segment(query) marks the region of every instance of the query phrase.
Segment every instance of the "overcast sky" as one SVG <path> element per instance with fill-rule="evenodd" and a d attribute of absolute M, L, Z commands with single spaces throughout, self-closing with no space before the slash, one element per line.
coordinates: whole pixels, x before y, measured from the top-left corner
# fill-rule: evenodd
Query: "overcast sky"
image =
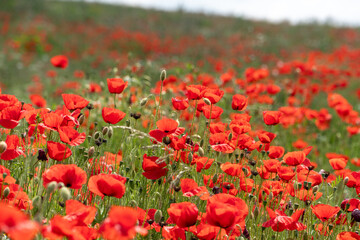
<path fill-rule="evenodd" d="M 188 11 L 197 11 L 228 15 L 244 16 L 249 18 L 262 19 L 273 21 L 278 21 L 287 20 L 293 23 L 304 21 L 316 20 L 322 22 L 324 22 L 330 19 L 336 24 L 353 25 L 360 26 L 360 0 L 86 0 L 89 1 L 115 3 L 120 3 L 134 6 L 138 6 L 162 9 L 167 10 L 175 10 L 181 7 Z"/>

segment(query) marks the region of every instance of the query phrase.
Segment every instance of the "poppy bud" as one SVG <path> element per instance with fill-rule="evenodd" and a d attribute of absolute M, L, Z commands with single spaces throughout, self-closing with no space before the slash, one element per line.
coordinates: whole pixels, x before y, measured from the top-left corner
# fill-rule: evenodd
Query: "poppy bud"
<path fill-rule="evenodd" d="M 230 134 L 228 135 L 228 139 L 230 142 L 233 136 L 232 132 L 230 132 Z"/>
<path fill-rule="evenodd" d="M 312 190 L 313 192 L 314 195 L 318 190 L 318 186 L 314 186 Z"/>
<path fill-rule="evenodd" d="M 257 206 L 256 206 L 254 210 L 254 219 L 256 219 L 257 218 L 259 214 L 259 210 Z"/>
<path fill-rule="evenodd" d="M 81 114 L 78 119 L 79 125 L 82 125 L 84 123 L 85 119 L 85 115 L 83 114 Z"/>
<path fill-rule="evenodd" d="M 204 143 L 204 139 L 201 139 L 199 145 L 202 147 Z"/>
<path fill-rule="evenodd" d="M 344 184 L 346 185 L 348 183 L 349 179 L 349 177 L 345 177 L 344 180 Z"/>
<path fill-rule="evenodd" d="M 6 151 L 7 147 L 7 145 L 5 141 L 1 141 L 0 144 L 0 154 Z"/>
<path fill-rule="evenodd" d="M 8 197 L 9 193 L 10 195 L 10 191 L 9 187 L 6 187 L 3 192 L 3 196 L 4 198 Z"/>
<path fill-rule="evenodd" d="M 143 98 L 142 100 L 141 98 L 140 105 L 141 106 L 145 106 L 147 103 L 148 102 L 148 98 Z"/>
<path fill-rule="evenodd" d="M 162 212 L 161 210 L 157 210 L 154 215 L 154 220 L 156 223 L 160 223 L 162 218 L 163 217 Z"/>
<path fill-rule="evenodd" d="M 42 207 L 41 206 L 41 197 L 39 196 L 35 196 L 32 200 L 33 207 L 34 206 L 38 208 Z"/>
<path fill-rule="evenodd" d="M 191 152 L 188 154 L 188 158 L 190 164 L 191 163 L 193 159 L 193 154 Z"/>
<path fill-rule="evenodd" d="M 98 131 L 96 132 L 95 132 L 93 136 L 94 140 L 98 140 L 100 137 L 100 132 Z"/>
<path fill-rule="evenodd" d="M 356 209 L 353 210 L 351 216 L 354 221 L 359 222 L 360 222 L 360 210 L 356 208 Z"/>
<path fill-rule="evenodd" d="M 216 183 L 218 179 L 218 175 L 216 174 L 215 173 L 212 179 L 213 183 Z"/>
<path fill-rule="evenodd" d="M 104 136 L 108 133 L 109 130 L 108 127 L 104 127 L 102 130 L 103 137 Z"/>
<path fill-rule="evenodd" d="M 166 71 L 164 68 L 161 72 L 160 76 L 160 80 L 163 81 L 166 79 Z"/>
<path fill-rule="evenodd" d="M 66 187 L 63 187 L 59 190 L 60 194 L 60 195 L 64 201 L 66 201 L 70 199 L 71 199 L 71 194 L 70 190 Z"/>
<path fill-rule="evenodd" d="M 167 136 L 165 136 L 162 140 L 163 143 L 167 145 L 169 145 L 171 142 L 171 138 Z"/>
<path fill-rule="evenodd" d="M 92 157 L 95 151 L 95 150 L 94 146 L 91 146 L 88 151 L 88 157 Z"/>
<path fill-rule="evenodd" d="M 137 208 L 138 206 L 137 202 L 135 200 L 131 200 L 130 203 L 129 203 L 131 207 Z"/>
<path fill-rule="evenodd" d="M 269 195 L 268 194 L 268 199 L 271 200 L 273 199 L 273 193 L 271 191 Z"/>
<path fill-rule="evenodd" d="M 112 126 L 108 126 L 110 127 L 107 129 L 109 129 L 108 132 L 108 137 L 111 138 L 113 134 L 113 130 Z"/>
<path fill-rule="evenodd" d="M 57 187 L 57 182 L 55 181 L 50 182 L 47 186 L 47 189 L 46 190 L 47 194 L 50 194 L 55 191 Z"/>
<path fill-rule="evenodd" d="M 211 101 L 207 98 L 203 98 L 203 99 L 205 103 L 205 104 L 210 105 L 211 105 Z"/>
<path fill-rule="evenodd" d="M 201 158 L 202 157 L 204 156 L 204 151 L 202 147 L 199 147 L 198 152 Z"/>

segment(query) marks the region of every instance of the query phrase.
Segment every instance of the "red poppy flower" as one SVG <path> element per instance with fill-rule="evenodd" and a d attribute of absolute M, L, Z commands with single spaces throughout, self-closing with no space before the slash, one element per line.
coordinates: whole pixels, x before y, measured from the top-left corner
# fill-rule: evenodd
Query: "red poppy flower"
<path fill-rule="evenodd" d="M 287 165 L 292 166 L 296 166 L 300 164 L 305 161 L 306 157 L 305 153 L 302 151 L 296 151 L 292 152 L 288 152 L 283 158 L 284 161 Z"/>
<path fill-rule="evenodd" d="M 167 135 L 169 135 L 175 132 L 178 126 L 178 122 L 172 119 L 164 118 L 162 119 L 157 121 L 156 124 L 157 128 L 163 132 Z"/>
<path fill-rule="evenodd" d="M 0 203 L 1 214 L 0 215 L 0 232 L 6 233 L 6 234 L 10 239 L 19 240 L 29 240 L 34 239 L 39 230 L 39 226 L 36 222 L 29 220 L 28 216 L 25 213 L 14 207 L 4 203 Z"/>
<path fill-rule="evenodd" d="M 197 183 L 192 179 L 181 179 L 180 186 L 184 196 L 188 197 L 197 196 L 202 200 L 207 200 L 209 197 L 209 193 L 206 187 L 205 186 L 201 186 L 199 187 Z"/>
<path fill-rule="evenodd" d="M 186 96 L 187 96 L 189 100 L 198 100 L 202 98 L 203 96 L 203 92 L 206 88 L 205 86 L 199 85 L 188 85 L 190 86 L 186 86 Z"/>
<path fill-rule="evenodd" d="M 336 240 L 360 240 L 360 235 L 356 234 L 358 233 L 352 232 L 343 232 L 339 233 L 336 237 Z"/>
<path fill-rule="evenodd" d="M 33 104 L 38 107 L 42 108 L 46 106 L 46 100 L 40 95 L 36 94 L 32 94 L 31 96 L 30 94 L 30 99 Z"/>
<path fill-rule="evenodd" d="M 108 89 L 110 93 L 118 94 L 122 93 L 127 86 L 128 86 L 128 82 L 123 80 L 122 78 L 108 78 L 107 81 Z"/>
<path fill-rule="evenodd" d="M 71 146 L 77 146 L 83 143 L 85 140 L 86 133 L 80 133 L 73 128 L 74 127 L 70 127 L 64 126 L 66 127 L 59 127 L 58 131 L 60 136 L 61 141 L 70 145 Z"/>
<path fill-rule="evenodd" d="M 7 145 L 6 151 L 1 154 L 1 159 L 6 160 L 12 160 L 16 158 L 21 155 L 25 156 L 24 152 L 19 148 L 19 141 L 20 141 L 17 135 L 8 135 L 5 141 Z"/>
<path fill-rule="evenodd" d="M 43 184 L 45 188 L 50 182 L 54 181 L 59 183 L 62 182 L 66 187 L 74 189 L 80 189 L 86 182 L 87 177 L 86 172 L 79 167 L 78 168 L 75 164 L 65 165 L 61 164 L 57 164 L 50 167 L 49 169 L 45 170 L 42 176 L 43 180 Z"/>
<path fill-rule="evenodd" d="M 271 209 L 267 207 L 267 210 L 269 215 L 271 219 L 264 223 L 263 223 L 262 227 L 271 227 L 274 231 L 281 232 L 285 230 L 296 230 L 298 231 L 305 230 L 307 226 L 299 222 L 298 221 L 304 211 L 304 209 L 299 209 L 290 217 L 288 216 L 283 212 L 279 210 L 275 210 L 275 212 Z"/>
<path fill-rule="evenodd" d="M 235 94 L 234 96 L 233 94 L 232 101 L 232 109 L 235 110 L 242 111 L 246 109 L 248 102 L 248 101 L 247 97 L 244 96 L 239 94 Z"/>
<path fill-rule="evenodd" d="M 172 98 L 172 103 L 173 107 L 177 110 L 184 110 L 188 108 L 189 106 L 189 102 L 187 98 L 186 99 L 176 98 Z"/>
<path fill-rule="evenodd" d="M 95 217 L 97 210 L 95 207 L 91 206 L 87 206 L 78 201 L 74 200 L 67 200 L 66 203 L 66 214 L 65 218 L 73 222 L 77 222 L 74 224 L 77 226 L 87 226 L 92 223 Z"/>
<path fill-rule="evenodd" d="M 88 101 L 82 97 L 78 95 L 74 94 L 62 94 L 62 97 L 65 105 L 67 109 L 71 110 L 80 109 L 80 110 L 86 107 L 89 103 L 89 101 Z"/>
<path fill-rule="evenodd" d="M 11 106 L 7 107 L 0 111 L 0 125 L 4 127 L 5 128 L 11 129 L 15 128 L 18 124 L 20 119 L 21 119 L 21 105 L 13 105 L 15 106 Z"/>
<path fill-rule="evenodd" d="M 334 170 L 341 170 L 345 168 L 347 164 L 348 160 L 344 158 L 331 158 L 329 161 L 330 164 Z"/>
<path fill-rule="evenodd" d="M 147 156 L 147 154 L 144 154 L 143 156 L 143 160 L 142 167 L 145 172 L 141 173 L 148 179 L 150 179 L 154 180 L 166 175 L 168 171 L 169 170 L 165 167 L 167 166 L 165 162 L 158 164 L 156 162 L 159 158 L 155 156 Z"/>
<path fill-rule="evenodd" d="M 196 223 L 198 215 L 198 210 L 197 206 L 193 203 L 187 202 L 183 202 L 179 203 L 174 203 L 170 204 L 170 208 L 166 209 L 170 217 L 171 221 L 171 222 L 175 223 L 178 227 L 182 228 L 186 228 L 192 226 Z"/>
<path fill-rule="evenodd" d="M 279 146 L 270 146 L 268 151 L 269 151 L 268 155 L 269 157 L 274 159 L 276 158 L 280 158 L 284 155 L 285 149 L 283 147 Z"/>
<path fill-rule="evenodd" d="M 340 207 L 334 207 L 330 205 L 324 204 L 317 204 L 319 205 L 311 206 L 312 211 L 316 216 L 319 219 L 324 222 L 329 220 L 335 217 L 340 210 Z"/>
<path fill-rule="evenodd" d="M 223 113 L 223 109 L 222 108 L 215 105 L 210 105 L 212 106 L 207 105 L 205 106 L 204 106 L 202 110 L 203 110 L 204 116 L 208 119 L 215 119 L 219 118 L 222 113 Z"/>
<path fill-rule="evenodd" d="M 90 177 L 88 185 L 89 190 L 93 193 L 104 198 L 104 196 L 109 196 L 118 198 L 122 198 L 125 193 L 126 188 L 125 186 L 126 178 L 119 175 L 101 173 L 101 174 Z"/>
<path fill-rule="evenodd" d="M 220 90 L 217 88 L 213 89 L 209 88 L 207 88 L 202 91 L 202 93 L 203 97 L 208 99 L 209 101 L 210 99 L 211 104 L 215 104 L 220 101 L 220 100 L 223 96 L 224 95 L 224 91 Z"/>
<path fill-rule="evenodd" d="M 281 112 L 277 111 L 264 111 L 263 113 L 264 123 L 267 125 L 276 125 L 280 122 L 280 118 L 282 114 Z"/>
<path fill-rule="evenodd" d="M 258 131 L 258 135 L 257 133 L 259 139 L 261 143 L 268 144 L 266 143 L 271 143 L 276 136 L 276 134 L 270 132 L 264 131 Z"/>
<path fill-rule="evenodd" d="M 277 173 L 280 178 L 281 179 L 285 181 L 290 181 L 294 177 L 296 173 L 293 171 L 291 167 L 279 166 L 277 170 Z"/>
<path fill-rule="evenodd" d="M 122 120 L 126 115 L 127 114 L 117 109 L 104 107 L 102 110 L 102 116 L 105 122 L 108 123 L 112 124 L 116 124 Z"/>
<path fill-rule="evenodd" d="M 216 226 L 223 228 L 230 228 L 235 226 L 233 225 L 239 224 L 243 229 L 245 225 L 245 219 L 248 214 L 248 207 L 245 202 L 241 199 L 225 193 L 221 193 L 213 196 L 208 200 L 206 210 L 206 218 L 207 222 L 211 225 Z"/>
<path fill-rule="evenodd" d="M 59 55 L 52 57 L 50 61 L 51 61 L 51 63 L 54 67 L 61 68 L 66 68 L 68 65 L 68 58 L 66 56 L 62 55 Z"/>
<path fill-rule="evenodd" d="M 138 233 L 144 236 L 147 234 L 147 230 L 138 225 L 138 218 L 139 214 L 137 210 L 129 207 L 113 206 L 109 212 L 108 218 L 105 219 L 99 230 L 103 237 L 108 240 L 118 240 L 131 239 L 135 238 L 136 234 Z"/>
<path fill-rule="evenodd" d="M 346 199 L 341 203 L 341 207 L 345 212 L 345 210 L 349 212 L 351 212 L 355 209 L 358 209 L 360 204 L 360 200 L 358 199 L 353 198 L 351 199 Z M 346 204 L 349 204 L 349 207 L 347 208 Z"/>
<path fill-rule="evenodd" d="M 81 240 L 89 239 L 89 236 L 85 237 L 84 235 L 89 235 L 84 232 L 85 231 L 80 231 L 84 228 L 88 228 L 86 227 L 77 227 L 76 224 L 77 222 L 70 218 L 64 217 L 59 215 L 55 215 L 50 221 L 50 225 L 48 226 L 44 226 L 42 230 L 42 234 L 44 238 L 49 239 L 61 239 L 65 237 L 66 239 Z"/>
<path fill-rule="evenodd" d="M 65 144 L 57 143 L 59 142 L 48 141 L 47 144 L 47 148 L 49 157 L 52 159 L 59 161 L 66 159 L 72 155 L 72 152 L 70 148 L 68 148 Z"/>

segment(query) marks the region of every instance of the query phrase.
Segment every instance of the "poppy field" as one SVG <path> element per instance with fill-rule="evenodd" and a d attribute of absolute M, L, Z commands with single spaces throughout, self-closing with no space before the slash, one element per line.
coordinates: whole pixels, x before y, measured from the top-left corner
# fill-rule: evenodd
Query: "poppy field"
<path fill-rule="evenodd" d="M 316 24 L 291 25 L 287 23 L 272 24 L 266 22 L 182 12 L 168 12 L 82 2 L 10 1 L 4 0 L 0 5 L 0 238 L 20 240 L 43 239 L 69 239 L 74 240 L 97 239 L 180 239 L 184 240 L 239 239 L 359 239 L 360 197 L 360 33 L 359 29 Z"/>

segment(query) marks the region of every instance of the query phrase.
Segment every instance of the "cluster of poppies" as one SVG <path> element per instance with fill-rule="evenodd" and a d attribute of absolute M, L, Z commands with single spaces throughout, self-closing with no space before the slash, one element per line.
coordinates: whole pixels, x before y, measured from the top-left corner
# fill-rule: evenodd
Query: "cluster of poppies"
<path fill-rule="evenodd" d="M 109 68 L 102 79 L 88 81 L 88 68 L 73 71 L 74 81 L 67 81 L 64 72 L 68 71 L 73 61 L 81 61 L 75 56 L 61 55 L 53 56 L 47 64 L 49 69 L 43 78 L 35 77 L 30 85 L 28 98 L 6 94 L 6 88 L 0 89 L 0 234 L 12 239 L 30 240 L 35 238 L 80 240 L 101 238 L 112 240 L 135 239 L 250 239 L 311 239 L 322 238 L 342 240 L 360 238 L 358 231 L 360 219 L 360 173 L 356 169 L 360 164 L 357 148 L 360 135 L 360 115 L 355 101 L 360 99 L 360 91 L 356 85 L 360 55 L 358 50 L 340 48 L 327 54 L 315 52 L 284 57 L 284 61 L 263 56 L 268 65 L 250 66 L 250 60 L 243 63 L 223 57 L 218 60 L 208 57 L 210 70 L 199 63 L 197 67 L 189 68 L 176 64 L 161 72 L 159 80 L 149 80 L 145 66 L 140 61 L 133 65 L 128 58 L 123 68 Z M 112 40 L 127 36 L 127 41 L 140 42 L 149 52 L 162 53 L 176 52 L 176 47 L 167 48 L 144 34 L 127 34 L 119 29 L 110 33 Z M 46 81 L 56 83 L 63 80 L 61 86 L 53 91 L 55 98 L 44 98 Z M 91 54 L 97 49 L 87 49 Z"/>

